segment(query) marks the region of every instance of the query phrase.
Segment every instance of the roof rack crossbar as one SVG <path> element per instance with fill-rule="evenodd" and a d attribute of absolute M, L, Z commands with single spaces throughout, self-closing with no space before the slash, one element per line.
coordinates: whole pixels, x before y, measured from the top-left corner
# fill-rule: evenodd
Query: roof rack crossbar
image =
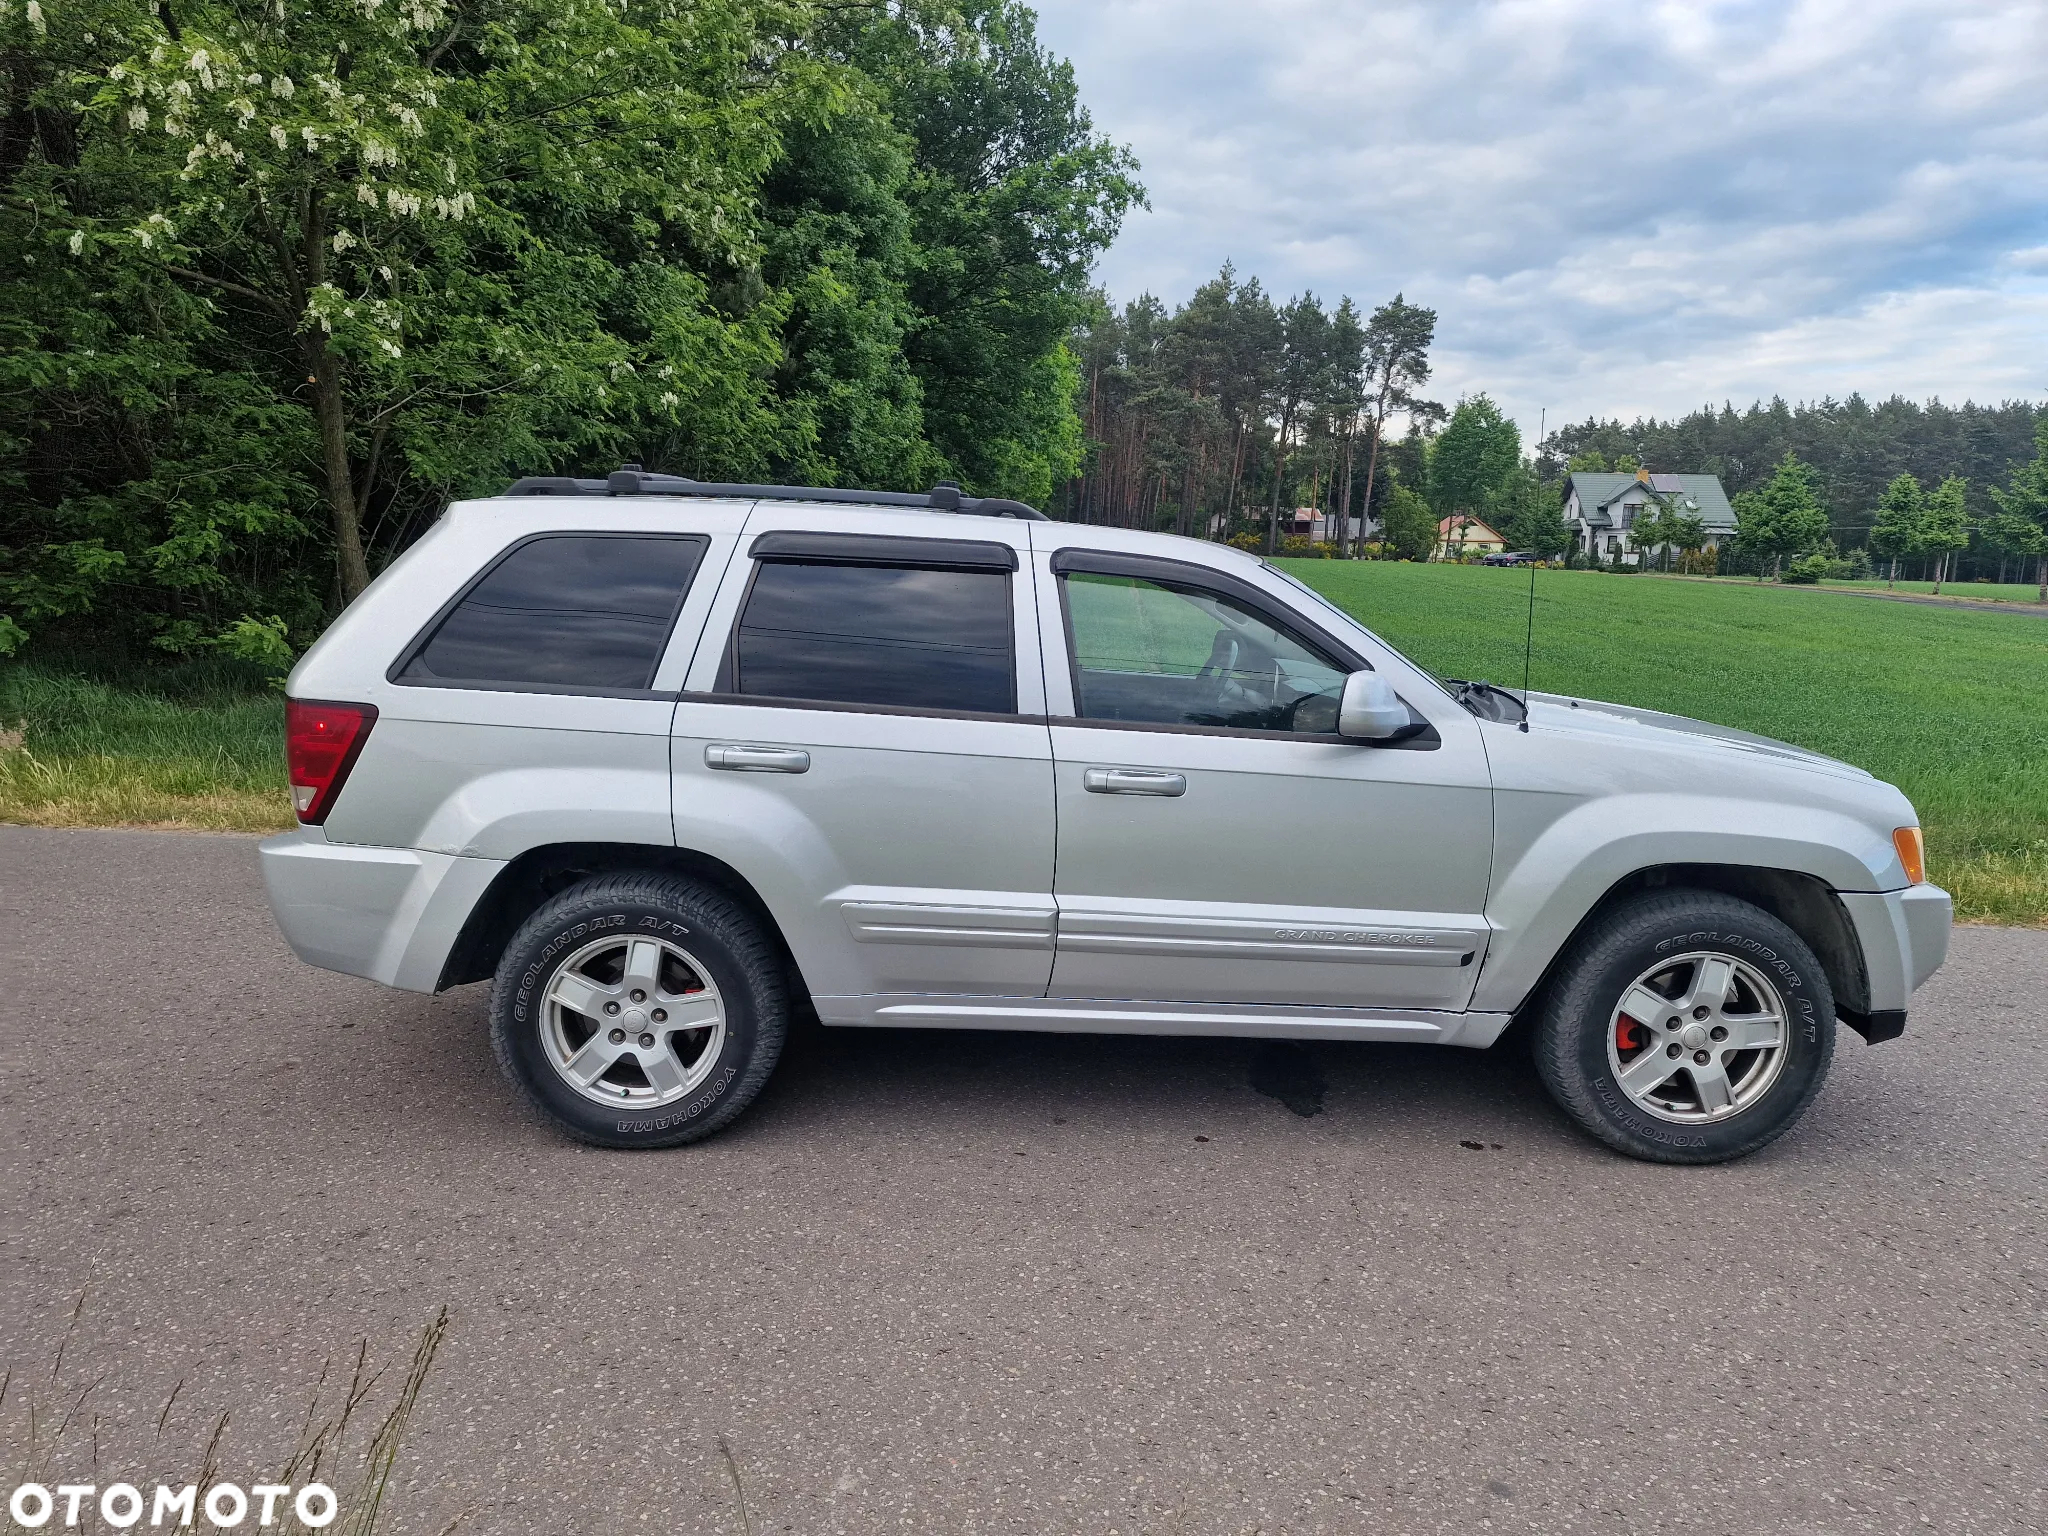
<path fill-rule="evenodd" d="M 516 496 L 600 496 L 671 495 L 763 500 L 790 500 L 890 507 L 923 508 L 973 515 L 1010 517 L 1025 520 L 1045 520 L 1045 514 L 1025 503 L 1003 498 L 964 496 L 956 482 L 942 481 L 925 493 L 874 491 L 855 489 L 704 482 L 682 477 L 644 472 L 638 465 L 625 465 L 602 480 L 559 476 L 529 476 L 516 481 L 505 494 Z"/>

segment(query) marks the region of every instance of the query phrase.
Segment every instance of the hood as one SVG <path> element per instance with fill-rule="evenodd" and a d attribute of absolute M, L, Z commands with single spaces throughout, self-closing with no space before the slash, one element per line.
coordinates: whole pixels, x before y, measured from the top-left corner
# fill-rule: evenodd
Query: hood
<path fill-rule="evenodd" d="M 1874 776 L 1853 765 L 1778 740 L 1659 711 L 1532 691 L 1528 696 L 1530 727 L 1668 746 L 1693 745 L 1738 752 L 1851 777 L 1870 779 Z"/>

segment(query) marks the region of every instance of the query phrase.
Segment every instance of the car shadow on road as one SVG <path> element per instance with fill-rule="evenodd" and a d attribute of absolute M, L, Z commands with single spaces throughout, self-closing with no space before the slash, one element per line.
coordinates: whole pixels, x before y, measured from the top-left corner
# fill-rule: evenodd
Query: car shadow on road
<path fill-rule="evenodd" d="M 1613 1155 L 1571 1126 L 1540 1086 L 1519 1028 L 1486 1050 L 1404 1044 L 827 1027 L 811 1019 L 795 1023 L 777 1070 L 754 1107 L 714 1139 L 733 1150 L 783 1147 L 795 1138 L 813 1149 L 874 1138 L 942 1139 L 957 1145 L 1059 1125 L 1200 1139 L 1223 1131 L 1321 1142 L 1406 1143 L 1485 1152 L 1543 1149 L 1545 1161 L 1609 1160 Z M 391 1082 L 434 1083 L 433 1135 L 456 1145 L 472 1138 L 561 1141 L 502 1078 L 489 1048 L 486 988 L 478 985 L 426 1000 L 380 994 L 363 1016 L 369 1027 L 348 1037 L 366 1049 L 324 1054 L 324 1088 L 307 1106 L 337 1133 L 405 1138 L 418 1101 L 391 1093 Z M 1901 1113 L 1885 1096 L 1886 1074 L 1866 1071 L 1852 1045 L 1807 1127 L 1746 1160 L 1749 1166 L 1801 1161 L 1844 1138 L 1860 1146 Z"/>
<path fill-rule="evenodd" d="M 1226 1117 L 1319 1135 L 1404 1128 L 1498 1142 L 1509 1132 L 1564 1136 L 1564 1124 L 1535 1079 L 1524 1043 L 1512 1035 L 1487 1051 L 1417 1045 L 948 1030 L 832 1028 L 804 1018 L 794 1025 L 779 1065 L 759 1101 L 725 1136 L 829 1133 L 834 1126 L 1029 1125 L 1070 1119 L 1201 1131 Z M 478 986 L 436 999 L 433 1027 L 395 1026 L 364 1065 L 456 1087 L 461 1113 L 482 1123 L 519 1112 L 516 1096 L 499 1076 L 488 1042 L 485 990 Z M 377 1096 L 369 1083 L 343 1097 L 374 1116 Z M 391 1061 L 381 1053 L 393 1049 L 413 1061 Z"/>
<path fill-rule="evenodd" d="M 1304 1137 L 1423 1137 L 1444 1143 L 1584 1145 L 1541 1089 L 1520 1032 L 1510 1032 L 1488 1051 L 1370 1042 L 875 1028 L 828 1028 L 807 1017 L 795 1024 L 767 1090 L 719 1141 L 1011 1128 L 1070 1122 L 1206 1136 L 1220 1124 Z M 551 1135 L 499 1074 L 489 1046 L 485 988 L 463 987 L 423 1005 L 435 1018 L 420 1018 L 421 999 L 384 999 L 379 1022 L 355 1037 L 370 1051 L 331 1060 L 332 1089 L 357 1117 L 382 1118 L 392 1078 L 442 1083 L 441 1135 L 492 1135 L 492 1127 L 520 1121 L 543 1137 Z"/>
<path fill-rule="evenodd" d="M 1250 1116 L 1318 1132 L 1365 1126 L 1468 1127 L 1475 1136 L 1541 1127 L 1548 1136 L 1562 1124 L 1534 1077 L 1524 1045 L 1512 1038 L 1487 1051 L 1411 1045 L 972 1031 L 827 1028 L 811 1023 L 794 1029 L 781 1065 L 754 1114 L 763 1123 L 829 1121 L 857 1102 L 866 1118 L 891 1110 L 975 1121 L 1041 1121 L 1073 1115 L 1155 1125 L 1178 1122 L 1195 1129 L 1222 1116 Z"/>

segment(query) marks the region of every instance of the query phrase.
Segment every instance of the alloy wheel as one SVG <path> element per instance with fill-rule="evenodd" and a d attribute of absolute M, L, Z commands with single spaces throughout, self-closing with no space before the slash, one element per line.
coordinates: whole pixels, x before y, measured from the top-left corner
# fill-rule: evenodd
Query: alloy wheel
<path fill-rule="evenodd" d="M 725 1009 L 717 988 L 702 965 L 688 951 L 666 940 L 636 936 L 603 938 L 580 948 L 555 972 L 544 998 L 542 1029 L 547 1058 L 560 1077 L 582 1097 L 610 1107 L 657 1108 L 685 1097 L 700 1085 L 718 1062 L 726 1031 Z"/>
<path fill-rule="evenodd" d="M 1780 993 L 1757 967 L 1723 953 L 1698 952 L 1660 961 L 1627 987 L 1608 1024 L 1606 1049 L 1615 1081 L 1639 1109 L 1666 1121 L 1695 1124 L 1719 1121 L 1741 1112 L 1767 1093 L 1782 1071 L 1786 1058 L 1786 1008 Z"/>

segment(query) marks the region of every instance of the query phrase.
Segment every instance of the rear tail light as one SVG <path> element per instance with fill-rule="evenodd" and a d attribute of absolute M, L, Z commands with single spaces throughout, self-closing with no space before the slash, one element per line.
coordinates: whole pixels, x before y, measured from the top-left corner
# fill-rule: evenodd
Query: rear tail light
<path fill-rule="evenodd" d="M 1897 828 L 1892 835 L 1893 843 L 1905 872 L 1909 884 L 1916 885 L 1925 882 L 1924 843 L 1922 830 L 1919 826 Z"/>
<path fill-rule="evenodd" d="M 302 824 L 317 825 L 323 823 L 368 738 L 377 716 L 374 705 L 286 699 L 287 764 L 295 812 Z"/>

